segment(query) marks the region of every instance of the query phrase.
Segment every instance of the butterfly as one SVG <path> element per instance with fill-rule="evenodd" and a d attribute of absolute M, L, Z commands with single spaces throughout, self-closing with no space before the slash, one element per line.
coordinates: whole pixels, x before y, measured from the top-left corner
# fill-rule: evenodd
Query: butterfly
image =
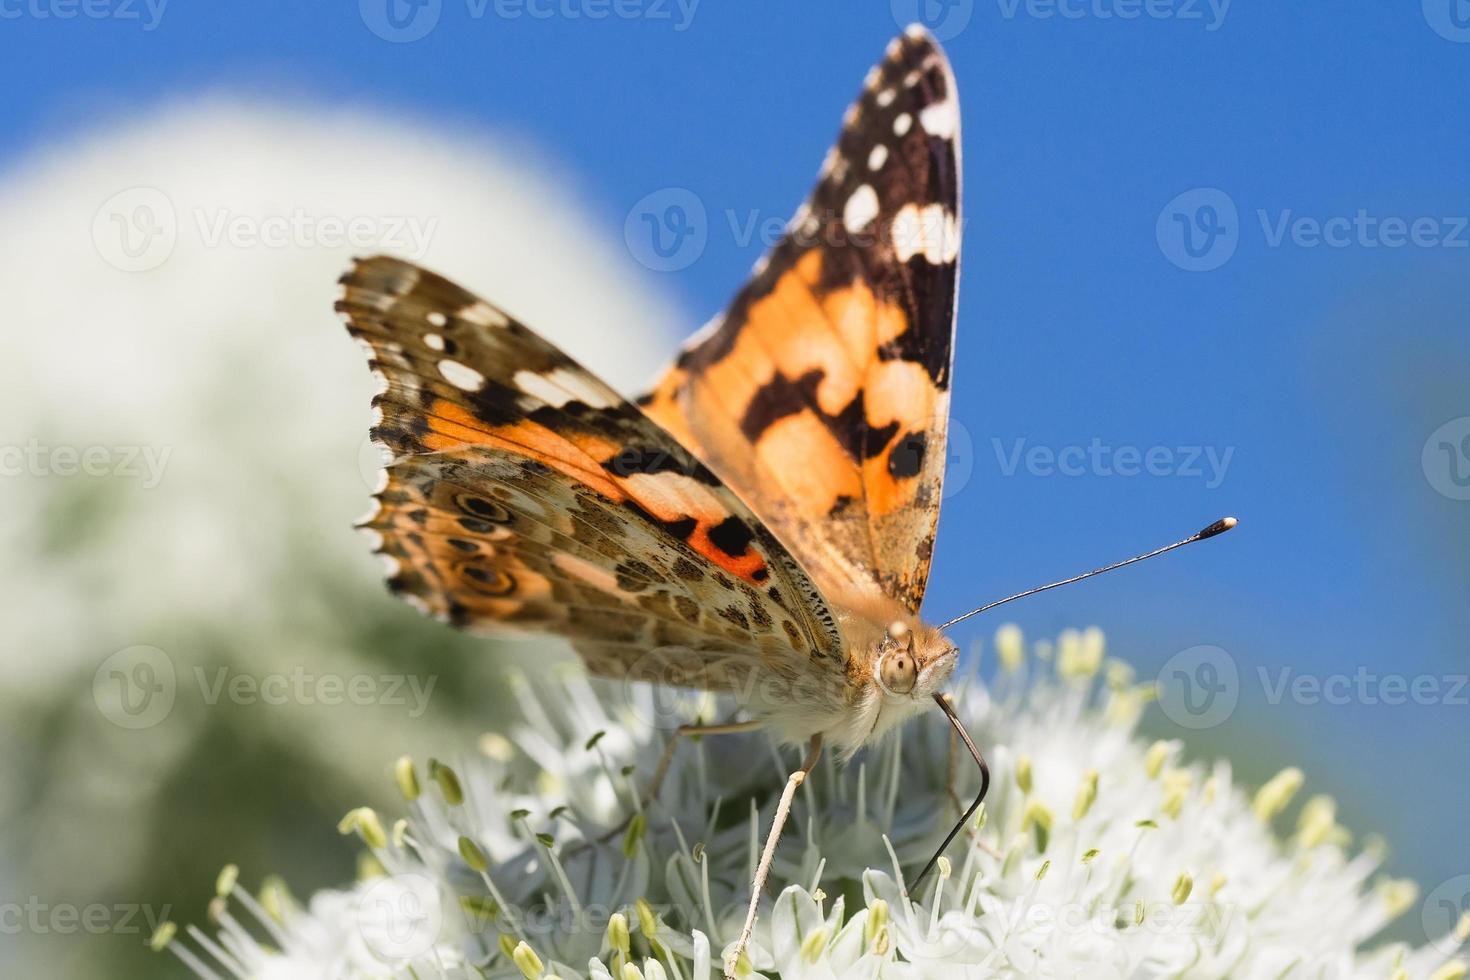
<path fill-rule="evenodd" d="M 389 565 L 389 588 L 426 613 L 469 631 L 554 633 L 570 640 L 592 673 L 621 678 L 637 669 L 682 686 L 754 696 L 749 708 L 786 742 L 822 735 L 828 747 L 848 755 L 902 721 L 945 682 L 958 650 L 919 619 L 935 540 L 945 459 L 959 252 L 959 114 L 954 78 L 942 50 L 920 27 L 892 42 L 847 115 L 810 198 L 727 310 L 690 341 L 648 394 L 629 400 L 502 310 L 433 273 L 387 256 L 360 260 L 343 278 L 338 308 L 380 382 L 371 437 L 386 453 L 386 479 L 364 524 Z M 751 682 L 772 673 L 800 689 Z"/>
<path fill-rule="evenodd" d="M 936 41 L 918 26 L 892 41 L 847 114 L 813 191 L 726 311 L 690 340 L 648 394 L 629 400 L 507 313 L 432 272 L 386 256 L 360 260 L 344 275 L 338 308 L 380 382 L 372 434 L 387 456 L 384 481 L 362 526 L 389 567 L 388 588 L 425 613 L 470 632 L 551 634 L 568 639 L 592 674 L 732 694 L 753 720 L 726 728 L 764 727 L 784 742 L 809 745 L 807 758 L 785 785 L 732 962 L 749 941 L 764 880 L 794 793 L 825 746 L 846 758 L 934 702 L 944 709 L 983 773 L 977 808 L 988 784 L 986 764 L 940 693 L 960 657 L 955 643 L 920 617 L 941 505 L 952 372 L 961 225 L 960 116 L 954 73 Z"/>

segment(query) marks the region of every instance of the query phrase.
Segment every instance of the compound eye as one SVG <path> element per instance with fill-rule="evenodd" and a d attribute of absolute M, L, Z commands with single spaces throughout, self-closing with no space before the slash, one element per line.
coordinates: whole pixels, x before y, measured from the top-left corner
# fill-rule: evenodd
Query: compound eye
<path fill-rule="evenodd" d="M 880 678 L 884 689 L 893 694 L 910 694 L 916 685 L 918 669 L 916 661 L 911 651 L 906 648 L 898 648 L 889 651 L 882 659 L 880 670 Z"/>

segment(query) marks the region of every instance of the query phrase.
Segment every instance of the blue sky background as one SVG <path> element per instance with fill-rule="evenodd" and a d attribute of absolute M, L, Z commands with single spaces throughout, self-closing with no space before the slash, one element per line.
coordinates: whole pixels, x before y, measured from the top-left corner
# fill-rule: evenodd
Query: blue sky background
<path fill-rule="evenodd" d="M 966 221 L 954 416 L 971 440 L 951 458 L 956 478 L 945 512 L 927 610 L 931 618 L 1172 539 L 1230 512 L 1243 520 L 1238 532 L 1196 550 L 1010 608 L 1031 636 L 1096 622 L 1144 677 L 1171 661 L 1197 682 L 1223 677 L 1213 726 L 1193 731 L 1156 711 L 1154 731 L 1232 753 L 1242 777 L 1258 783 L 1290 761 L 1306 769 L 1309 790 L 1337 794 L 1348 827 L 1382 831 L 1397 844 L 1391 868 L 1429 887 L 1470 869 L 1464 772 L 1470 690 L 1455 680 L 1470 671 L 1470 500 L 1470 338 L 1463 299 L 1470 258 L 1470 112 L 1462 95 L 1470 60 L 1470 14 L 1443 4 L 1292 4 L 1093 0 L 1057 4 L 920 0 L 951 54 L 962 95 Z M 566 169 L 569 193 L 590 205 L 615 240 L 638 201 L 672 186 L 691 190 L 706 210 L 705 245 L 682 269 L 659 273 L 629 258 L 627 271 L 677 299 L 692 328 L 723 304 L 762 249 L 737 231 L 750 217 L 784 219 L 802 198 L 861 78 L 917 2 L 698 3 L 559 1 L 531 5 L 445 0 L 420 12 L 418 41 L 392 42 L 380 1 L 318 3 L 174 0 L 161 10 L 93 0 L 108 17 L 60 19 L 66 0 L 0 0 L 0 168 L 62 135 L 213 88 L 376 107 L 489 134 L 514 134 Z M 1086 462 L 1077 476 L 1007 459 L 1022 447 L 1167 447 L 1166 475 L 1124 476 Z M 1353 680 L 1342 705 L 1274 695 L 1282 672 Z M 1393 705 L 1372 677 L 1433 678 L 1432 703 Z M 1319 244 L 1297 219 L 1351 218 L 1366 215 L 1337 245 Z M 1184 466 L 1197 447 L 1229 461 L 1220 479 Z M 1416 227 L 1419 241 L 1394 247 L 1391 217 Z M 970 622 L 962 637 L 987 637 L 996 622 Z"/>

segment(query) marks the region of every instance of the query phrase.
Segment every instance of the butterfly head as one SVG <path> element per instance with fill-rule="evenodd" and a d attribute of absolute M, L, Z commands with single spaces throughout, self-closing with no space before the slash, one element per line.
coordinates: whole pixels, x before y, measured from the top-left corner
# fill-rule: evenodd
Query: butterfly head
<path fill-rule="evenodd" d="M 932 697 L 944 684 L 953 672 L 958 661 L 959 652 L 954 643 L 936 629 L 924 626 L 913 626 L 903 621 L 895 621 L 888 627 L 878 645 L 874 676 L 887 696 L 924 701 Z"/>

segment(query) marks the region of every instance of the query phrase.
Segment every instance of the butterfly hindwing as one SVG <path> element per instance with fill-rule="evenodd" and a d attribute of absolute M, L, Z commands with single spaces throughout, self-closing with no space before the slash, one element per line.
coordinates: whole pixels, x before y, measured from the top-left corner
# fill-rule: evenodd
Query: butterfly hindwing
<path fill-rule="evenodd" d="M 820 181 L 779 242 L 723 315 L 693 339 L 653 390 L 638 401 L 647 413 L 692 448 L 746 499 L 830 594 L 878 592 L 916 613 L 925 590 L 937 523 L 945 457 L 959 243 L 959 113 L 954 79 L 942 51 L 923 30 L 912 29 L 894 42 L 868 79 L 820 173 Z"/>
<path fill-rule="evenodd" d="M 339 307 L 353 335 L 365 343 L 384 390 L 374 399 L 374 436 L 389 457 L 385 483 L 365 524 L 390 566 L 390 587 L 433 615 L 470 630 L 548 631 L 569 638 L 594 672 L 625 677 L 636 663 L 670 683 L 730 691 L 763 666 L 788 675 L 813 671 L 839 685 L 846 665 L 835 622 L 821 594 L 776 538 L 719 479 L 672 437 L 607 386 L 517 321 L 441 277 L 401 261 L 380 257 L 360 261 L 343 278 Z"/>

